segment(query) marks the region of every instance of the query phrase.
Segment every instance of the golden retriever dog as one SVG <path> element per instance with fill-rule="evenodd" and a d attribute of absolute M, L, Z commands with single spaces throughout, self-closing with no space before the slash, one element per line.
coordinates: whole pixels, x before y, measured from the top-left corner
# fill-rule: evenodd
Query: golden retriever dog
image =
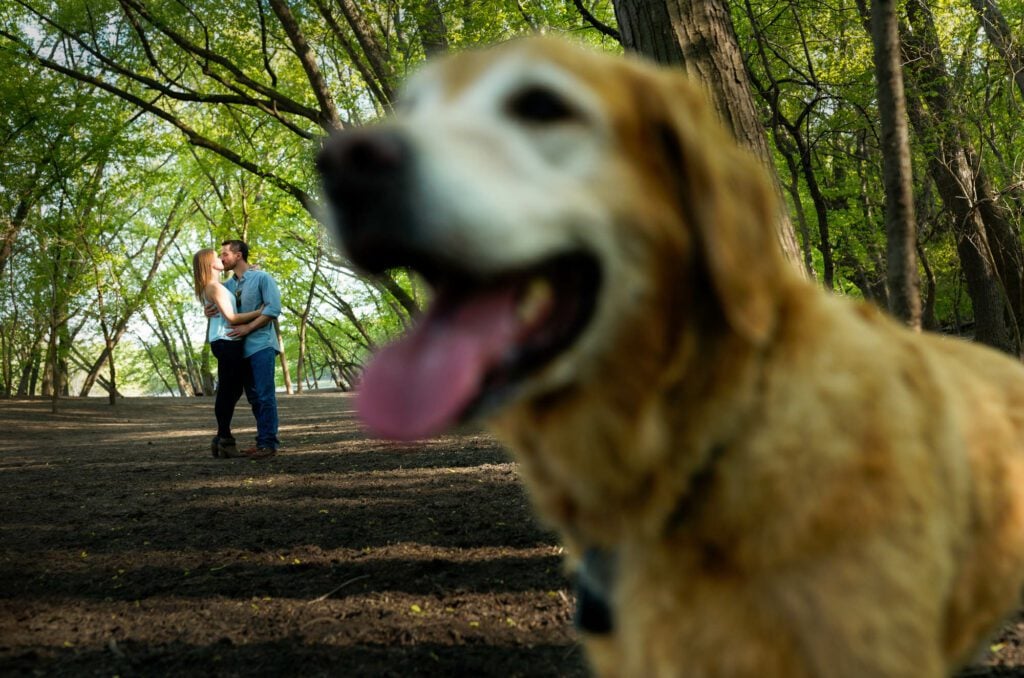
<path fill-rule="evenodd" d="M 593 53 L 556 39 L 529 38 L 432 62 L 410 80 L 395 114 L 381 124 L 333 135 L 316 158 L 337 233 L 353 263 L 371 273 L 404 266 L 420 272 L 435 292 L 431 306 L 408 335 L 381 351 L 364 371 L 357 408 L 372 432 L 406 440 L 433 435 L 469 419 L 482 419 L 512 449 L 539 516 L 559 531 L 580 582 L 577 619 L 593 670 L 603 676 L 926 678 L 948 675 L 967 662 L 1017 604 L 1024 574 L 1024 367 L 984 347 L 909 331 L 871 307 L 824 293 L 795 274 L 780 253 L 774 230 L 776 197 L 760 165 L 721 128 L 700 90 L 679 74 L 634 60 Z"/>

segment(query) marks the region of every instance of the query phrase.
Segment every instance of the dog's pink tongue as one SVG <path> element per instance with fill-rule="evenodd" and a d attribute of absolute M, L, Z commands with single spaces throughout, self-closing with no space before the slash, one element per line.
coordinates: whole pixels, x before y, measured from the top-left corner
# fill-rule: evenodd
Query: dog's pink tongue
<path fill-rule="evenodd" d="M 357 411 L 366 426 L 377 435 L 400 440 L 409 440 L 436 435 L 455 423 L 479 391 L 487 371 L 500 360 L 522 329 L 516 313 L 516 294 L 514 289 L 500 289 L 475 297 L 454 308 L 430 311 L 411 333 L 380 351 L 364 370 L 357 400 Z"/>

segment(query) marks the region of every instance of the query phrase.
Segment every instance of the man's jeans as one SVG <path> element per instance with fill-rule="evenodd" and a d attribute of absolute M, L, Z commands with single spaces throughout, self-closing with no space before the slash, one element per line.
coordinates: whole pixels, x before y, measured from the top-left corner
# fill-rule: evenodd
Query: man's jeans
<path fill-rule="evenodd" d="M 278 432 L 278 418 L 275 388 L 275 365 L 277 354 L 273 348 L 267 348 L 259 351 L 248 358 L 250 366 L 249 377 L 245 383 L 245 392 L 256 420 L 257 428 L 256 446 L 275 449 L 279 448 Z"/>

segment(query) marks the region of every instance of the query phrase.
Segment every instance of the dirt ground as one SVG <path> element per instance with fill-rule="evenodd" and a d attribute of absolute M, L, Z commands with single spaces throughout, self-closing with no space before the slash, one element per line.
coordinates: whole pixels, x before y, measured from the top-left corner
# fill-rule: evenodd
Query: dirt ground
<path fill-rule="evenodd" d="M 557 540 L 533 520 L 513 463 L 490 436 L 471 431 L 411 446 L 366 439 L 353 421 L 350 396 L 335 392 L 280 397 L 283 452 L 271 460 L 213 459 L 208 449 L 213 423 L 211 399 L 126 399 L 112 408 L 102 399 L 62 401 L 55 416 L 48 401 L 0 401 L 0 674 L 53 676 L 320 675 L 367 676 L 463 675 L 486 676 L 584 676 L 587 671 L 571 625 L 572 591 L 561 570 Z M 971 677 L 1024 675 L 1024 616 L 1007 623 L 984 659 L 963 673 Z M 243 402 L 237 416 L 239 442 L 252 439 L 251 417 Z"/>

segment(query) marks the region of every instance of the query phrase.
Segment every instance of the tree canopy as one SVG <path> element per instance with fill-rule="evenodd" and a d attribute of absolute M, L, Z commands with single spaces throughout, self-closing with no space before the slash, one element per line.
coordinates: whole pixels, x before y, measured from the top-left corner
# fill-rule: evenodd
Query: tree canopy
<path fill-rule="evenodd" d="M 411 321 L 427 291 L 404 272 L 367 280 L 353 272 L 319 224 L 321 207 L 312 157 L 332 129 L 362 125 L 388 113 L 400 81 L 428 57 L 536 31 L 568 33 L 601 49 L 622 51 L 613 1 L 271 0 L 230 3 L 189 0 L 12 0 L 0 10 L 0 198 L 0 395 L 11 396 L 133 392 L 187 395 L 212 392 L 213 382 L 203 316 L 190 287 L 192 252 L 234 237 L 250 242 L 252 262 L 273 273 L 282 286 L 287 371 L 281 376 L 297 391 L 323 382 L 350 388 L 368 352 Z M 979 339 L 1018 353 L 1024 319 L 1020 243 L 1024 170 L 1022 47 L 1012 37 L 1023 34 L 1024 6 L 994 0 L 910 1 L 894 6 L 902 41 L 920 269 L 926 328 L 977 333 Z M 799 242 L 802 267 L 830 290 L 888 304 L 882 145 L 868 5 L 852 0 L 830 3 L 737 1 L 727 5 L 756 106 Z"/>

